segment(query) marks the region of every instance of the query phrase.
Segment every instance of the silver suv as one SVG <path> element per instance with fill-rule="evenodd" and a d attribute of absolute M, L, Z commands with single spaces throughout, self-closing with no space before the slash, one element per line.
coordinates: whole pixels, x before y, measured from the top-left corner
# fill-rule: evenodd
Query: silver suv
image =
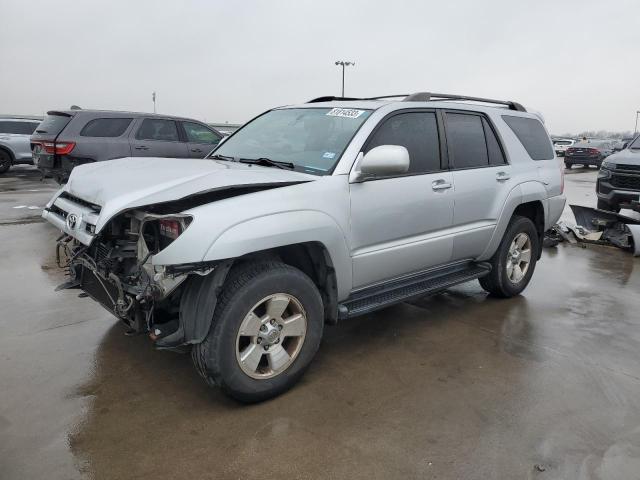
<path fill-rule="evenodd" d="M 325 325 L 475 279 L 492 295 L 512 298 L 528 285 L 541 254 L 543 232 L 558 220 L 565 204 L 562 173 L 542 121 L 517 103 L 439 94 L 420 93 L 396 98 L 344 99 L 325 97 L 300 105 L 275 108 L 255 118 L 221 143 L 205 161 L 153 158 L 123 159 L 77 167 L 42 215 L 65 233 L 57 245 L 61 266 L 69 269 L 70 279 L 64 286 L 82 289 L 124 322 L 132 332 L 147 332 L 158 348 L 180 350 L 190 347 L 195 365 L 206 381 L 244 402 L 260 401 L 287 390 L 301 377 L 319 347 Z"/>
<path fill-rule="evenodd" d="M 41 121 L 34 117 L 0 117 L 0 174 L 7 172 L 12 165 L 21 164 L 33 164 L 29 138 Z"/>

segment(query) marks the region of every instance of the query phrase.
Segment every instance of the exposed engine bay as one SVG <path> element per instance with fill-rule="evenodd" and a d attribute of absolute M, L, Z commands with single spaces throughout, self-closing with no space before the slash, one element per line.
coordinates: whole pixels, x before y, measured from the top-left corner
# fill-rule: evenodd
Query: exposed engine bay
<path fill-rule="evenodd" d="M 201 265 L 189 271 L 169 272 L 163 267 L 154 267 L 151 260 L 154 255 L 168 246 L 189 226 L 192 218 L 186 215 L 163 215 L 135 210 L 119 215 L 109 222 L 88 246 L 66 234 L 58 239 L 56 254 L 57 265 L 68 270 L 69 281 L 58 288 L 80 288 L 124 322 L 133 333 L 154 332 L 154 326 L 172 324 L 169 328 L 156 329 L 165 336 L 177 328 L 180 305 L 180 287 L 190 273 L 208 274 L 213 268 Z"/>

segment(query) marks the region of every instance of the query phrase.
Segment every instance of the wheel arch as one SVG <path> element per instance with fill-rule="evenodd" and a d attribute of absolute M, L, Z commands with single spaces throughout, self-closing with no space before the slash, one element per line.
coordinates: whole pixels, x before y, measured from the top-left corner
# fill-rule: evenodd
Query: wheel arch
<path fill-rule="evenodd" d="M 544 224 L 548 209 L 547 200 L 547 192 L 543 184 L 533 181 L 520 184 L 510 191 L 491 239 L 485 251 L 478 257 L 477 261 L 484 261 L 490 259 L 497 250 L 510 222 L 511 218 L 515 215 L 520 215 L 531 219 L 536 227 L 539 237 L 539 242 L 540 248 L 538 254 L 538 259 L 541 254 L 541 249 L 544 232 Z"/>
<path fill-rule="evenodd" d="M 2 151 L 8 154 L 12 164 L 14 164 L 15 160 L 15 155 L 14 155 L 12 150 L 7 146 L 3 144 L 0 144 L 0 151 Z"/>

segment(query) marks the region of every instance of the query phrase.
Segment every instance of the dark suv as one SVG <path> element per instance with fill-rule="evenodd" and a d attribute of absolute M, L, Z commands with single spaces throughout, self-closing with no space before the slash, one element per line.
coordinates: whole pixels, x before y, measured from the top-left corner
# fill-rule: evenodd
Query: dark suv
<path fill-rule="evenodd" d="M 603 162 L 597 179 L 596 190 L 598 200 L 597 205 L 599 209 L 617 212 L 622 208 L 633 208 L 640 198 L 640 135 L 629 144 L 627 148 L 608 157 Z"/>
<path fill-rule="evenodd" d="M 70 110 L 68 111 L 49 111 L 31 137 L 31 148 L 35 164 L 45 176 L 54 178 L 61 183 L 65 182 L 74 167 L 81 164 L 127 157 L 204 158 L 220 141 L 225 135 L 197 120 L 154 114 L 108 111 L 84 110 Z"/>

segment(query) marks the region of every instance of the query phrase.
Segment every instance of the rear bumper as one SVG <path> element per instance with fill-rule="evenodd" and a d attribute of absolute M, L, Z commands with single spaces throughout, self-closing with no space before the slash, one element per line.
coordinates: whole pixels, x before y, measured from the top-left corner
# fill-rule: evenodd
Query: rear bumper
<path fill-rule="evenodd" d="M 566 197 L 563 195 L 557 195 L 559 196 L 554 196 L 547 199 L 547 214 L 545 224 L 545 231 L 547 230 L 557 223 L 561 216 L 565 206 L 566 202 Z"/>
<path fill-rule="evenodd" d="M 578 164 L 588 166 L 592 165 L 597 166 L 601 164 L 603 160 L 602 156 L 594 157 L 568 156 L 564 155 L 565 163 Z"/>

